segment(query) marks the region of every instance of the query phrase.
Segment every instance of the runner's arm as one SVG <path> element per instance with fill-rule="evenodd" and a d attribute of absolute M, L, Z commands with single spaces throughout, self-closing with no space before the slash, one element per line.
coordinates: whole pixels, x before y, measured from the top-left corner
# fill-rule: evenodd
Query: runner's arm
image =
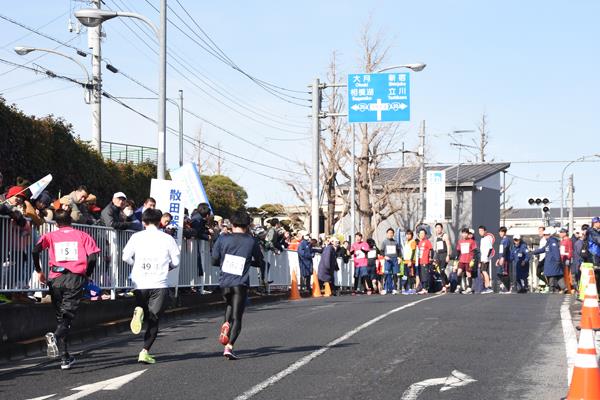
<path fill-rule="evenodd" d="M 93 273 L 96 267 L 97 263 L 97 254 L 95 253 L 93 254 L 88 254 L 87 259 L 86 276 L 89 278 Z"/>

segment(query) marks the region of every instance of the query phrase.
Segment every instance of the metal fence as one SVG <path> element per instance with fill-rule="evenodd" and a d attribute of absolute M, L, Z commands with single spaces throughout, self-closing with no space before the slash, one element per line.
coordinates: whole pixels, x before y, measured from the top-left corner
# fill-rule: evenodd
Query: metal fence
<path fill-rule="evenodd" d="M 35 244 L 43 234 L 58 229 L 54 223 L 47 223 L 38 228 L 19 227 L 11 218 L 0 216 L 0 258 L 1 262 L 0 285 L 0 292 L 42 291 L 47 290 L 36 282 L 31 252 Z M 110 290 L 114 299 L 117 290 L 126 290 L 133 287 L 130 278 L 131 266 L 122 261 L 122 250 L 134 231 L 119 231 L 102 226 L 73 224 L 74 228 L 81 230 L 92 236 L 101 250 L 96 268 L 90 280 L 102 289 Z M 201 287 L 218 285 L 219 268 L 211 266 L 209 242 L 192 239 L 184 239 L 182 243 L 180 267 L 178 269 L 178 287 Z M 285 251 L 278 254 L 267 252 L 265 258 L 268 264 L 266 280 L 271 281 L 273 286 L 289 286 L 291 282 L 291 274 L 294 269 L 299 280 L 300 277 L 297 252 Z M 353 266 L 338 259 L 339 269 L 336 273 L 336 285 L 343 287 L 353 286 Z M 258 270 L 252 267 L 250 274 L 250 286 L 259 286 Z M 48 253 L 43 251 L 41 258 L 42 269 L 48 276 Z M 317 254 L 314 260 L 315 269 L 321 257 Z M 204 274 L 200 276 L 199 265 L 202 265 Z"/>

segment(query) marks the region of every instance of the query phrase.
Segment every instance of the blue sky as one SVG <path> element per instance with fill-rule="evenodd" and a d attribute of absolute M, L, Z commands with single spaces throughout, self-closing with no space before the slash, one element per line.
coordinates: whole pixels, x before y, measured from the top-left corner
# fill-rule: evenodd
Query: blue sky
<path fill-rule="evenodd" d="M 205 2 L 178 0 L 227 55 L 249 74 L 287 88 L 303 91 L 316 76 L 324 80 L 331 53 L 337 50 L 342 73 L 357 73 L 360 54 L 358 39 L 362 26 L 371 17 L 374 30 L 380 31 L 391 47 L 386 65 L 423 61 L 429 66 L 411 77 L 411 122 L 401 124 L 402 139 L 410 149 L 416 146 L 419 120 L 427 120 L 430 161 L 457 163 L 458 151 L 449 146 L 448 132 L 458 129 L 475 129 L 483 111 L 488 115 L 491 138 L 488 155 L 497 161 L 571 160 L 600 151 L 597 141 L 600 82 L 596 73 L 600 68 L 599 27 L 600 3 L 595 1 L 369 1 L 301 1 Z M 298 167 L 283 158 L 310 162 L 309 109 L 285 103 L 207 53 L 171 26 L 168 39 L 171 56 L 185 59 L 185 68 L 201 73 L 219 85 L 218 92 L 172 60 L 175 67 L 185 73 L 193 83 L 169 69 L 168 96 L 173 97 L 183 88 L 187 109 L 243 137 L 264 150 L 254 147 L 186 114 L 184 126 L 187 135 L 196 136 L 201 129 L 203 140 L 224 150 L 289 171 L 273 170 L 224 155 L 223 170 L 247 189 L 251 206 L 268 202 L 295 203 L 295 198 L 281 181 L 266 178 L 257 172 L 276 178 L 298 176 Z M 76 135 L 90 139 L 90 108 L 82 102 L 82 90 L 62 81 L 47 79 L 19 70 L 5 73 L 12 68 L 0 63 L 0 94 L 29 114 L 61 116 L 73 124 Z M 115 19 L 104 24 L 103 54 L 111 63 L 151 88 L 157 88 L 158 65 L 150 32 L 129 21 Z M 55 20 L 40 30 L 80 48 L 88 47 L 85 31 L 77 35 L 66 31 L 70 7 L 83 7 L 83 2 L 33 0 L 25 2 L 7 2 L 0 13 L 35 28 Z M 561 164 L 514 163 L 509 172 L 516 177 L 509 193 L 514 206 L 525 206 L 529 195 L 549 196 L 559 208 Z M 103 140 L 155 146 L 155 126 L 106 99 L 103 104 Z M 20 57 L 11 50 L 15 44 L 54 48 L 57 44 L 0 19 L 0 58 L 22 63 L 33 59 L 36 54 Z M 599 205 L 596 188 L 600 162 L 575 164 L 567 170 L 575 175 L 576 206 Z M 120 75 L 104 70 L 104 89 L 115 96 L 154 96 Z M 143 0 L 105 0 L 105 8 L 134 10 L 158 21 L 158 14 Z M 44 56 L 35 62 L 61 74 L 82 78 L 77 66 L 54 56 Z M 125 100 L 153 118 L 156 114 L 156 104 L 151 100 Z M 177 139 L 169 134 L 167 148 L 169 167 L 178 165 Z M 177 109 L 168 105 L 168 125 L 177 128 Z M 168 0 L 171 7 L 197 31 L 175 0 Z M 195 35 L 171 13 L 170 18 L 191 35 Z M 214 96 L 238 111 L 244 116 L 215 101 Z M 186 146 L 186 158 L 193 157 L 193 148 Z M 387 165 L 397 164 L 397 158 L 387 161 Z M 293 133 L 262 124 L 283 127 Z M 58 48 L 72 55 L 73 49 Z M 130 29 L 148 42 L 147 46 Z M 158 7 L 158 0 L 149 1 Z"/>

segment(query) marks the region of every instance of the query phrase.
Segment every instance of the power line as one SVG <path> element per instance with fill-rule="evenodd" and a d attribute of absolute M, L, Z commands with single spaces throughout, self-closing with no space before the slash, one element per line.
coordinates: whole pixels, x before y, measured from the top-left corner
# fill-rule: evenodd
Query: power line
<path fill-rule="evenodd" d="M 506 172 L 508 173 L 506 174 L 516 179 L 522 180 L 530 182 L 543 183 L 557 183 L 561 181 L 559 180 L 545 180 L 534 178 L 530 178 L 518 176 L 514 174 Z"/>
<path fill-rule="evenodd" d="M 295 127 L 300 127 L 299 125 L 278 121 L 272 118 L 272 115 L 259 114 L 257 110 L 246 106 L 231 96 L 222 92 L 210 84 L 205 79 L 211 80 L 199 71 L 182 57 L 171 51 L 170 53 L 173 59 L 178 65 L 204 84 L 210 88 L 216 93 L 235 104 L 253 113 L 280 125 L 285 125 Z M 216 97 L 212 93 L 201 86 L 180 70 L 171 63 L 167 62 L 170 67 L 183 78 L 206 95 L 227 108 L 255 122 L 274 129 L 300 135 L 309 135 L 306 133 L 297 131 L 276 126 L 258 119 L 233 107 Z M 124 21 L 122 21 L 125 26 L 154 53 L 157 54 L 156 46 L 153 47 L 136 32 Z M 143 29 L 140 28 L 140 24 L 136 21 L 132 21 L 146 36 L 156 44 L 156 39 Z M 113 0 L 114 5 L 120 10 L 122 8 Z M 124 5 L 122 1 L 119 2 Z"/>

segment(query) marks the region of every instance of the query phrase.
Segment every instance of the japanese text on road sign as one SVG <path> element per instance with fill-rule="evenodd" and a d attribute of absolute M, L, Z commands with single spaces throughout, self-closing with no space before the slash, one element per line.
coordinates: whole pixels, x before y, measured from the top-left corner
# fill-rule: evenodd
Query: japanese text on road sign
<path fill-rule="evenodd" d="M 409 73 L 380 73 L 378 74 L 349 74 L 348 79 L 348 114 L 349 122 L 387 122 L 410 121 L 410 104 Z"/>

